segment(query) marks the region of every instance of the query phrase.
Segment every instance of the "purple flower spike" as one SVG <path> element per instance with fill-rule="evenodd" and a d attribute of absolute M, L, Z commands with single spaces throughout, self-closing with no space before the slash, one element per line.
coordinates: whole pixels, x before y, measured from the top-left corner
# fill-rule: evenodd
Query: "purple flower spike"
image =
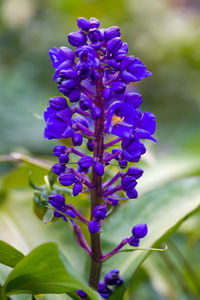
<path fill-rule="evenodd" d="M 93 211 L 93 216 L 97 221 L 105 219 L 106 217 L 107 212 L 106 207 L 102 206 L 96 206 L 94 210 Z"/>
<path fill-rule="evenodd" d="M 136 237 L 138 238 L 142 238 L 146 236 L 148 231 L 148 228 L 146 223 L 141 223 L 136 225 L 135 225 L 132 230 L 132 234 Z"/>
<path fill-rule="evenodd" d="M 88 225 L 88 229 L 90 233 L 95 234 L 99 232 L 101 228 L 99 223 L 97 222 L 99 221 L 93 220 L 91 221 L 90 221 Z"/>
<path fill-rule="evenodd" d="M 97 162 L 94 166 L 94 170 L 97 175 L 102 176 L 104 175 L 104 168 L 103 164 L 102 164 L 99 162 Z"/>
<path fill-rule="evenodd" d="M 61 174 L 59 177 L 59 181 L 62 185 L 66 186 L 70 186 L 71 185 L 75 182 L 75 176 L 72 174 Z"/>
<path fill-rule="evenodd" d="M 49 198 L 49 202 L 53 207 L 58 208 L 64 205 L 65 205 L 65 200 L 64 196 L 63 196 L 60 194 L 53 194 L 55 195 L 50 195 Z"/>
<path fill-rule="evenodd" d="M 82 290 L 77 290 L 76 292 L 79 297 L 84 300 L 85 298 L 86 300 L 87 294 Z"/>

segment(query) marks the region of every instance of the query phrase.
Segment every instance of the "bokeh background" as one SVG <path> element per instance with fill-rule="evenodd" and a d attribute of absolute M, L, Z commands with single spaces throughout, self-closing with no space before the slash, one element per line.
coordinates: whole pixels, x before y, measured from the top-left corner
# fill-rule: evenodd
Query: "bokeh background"
<path fill-rule="evenodd" d="M 0 125 L 0 155 L 6 155 L 15 152 L 48 158 L 51 154 L 54 143 L 43 139 L 43 131 L 44 127 L 43 112 L 48 103 L 48 98 L 58 94 L 56 86 L 52 81 L 53 71 L 47 51 L 53 46 L 59 47 L 67 44 L 67 33 L 76 30 L 76 20 L 79 15 L 88 18 L 94 16 L 100 19 L 102 27 L 120 26 L 123 40 L 129 43 L 129 53 L 139 57 L 154 75 L 135 85 L 142 95 L 144 100 L 143 109 L 152 111 L 156 116 L 157 120 L 156 145 L 150 145 L 148 154 L 144 158 L 145 163 L 152 171 L 152 177 L 149 181 L 149 185 L 154 184 L 161 175 L 167 181 L 175 177 L 190 176 L 194 169 L 200 169 L 200 127 L 199 123 L 200 99 L 200 0 L 194 0 L 91 0 L 0 0 L 0 7 Z M 178 232 L 171 237 L 172 246 L 168 253 L 167 258 L 163 259 L 160 255 L 152 254 L 135 275 L 129 291 L 124 299 L 156 300 L 179 299 L 199 299 L 195 292 L 189 279 L 188 266 L 199 280 L 200 268 L 199 254 L 200 248 L 200 230 L 199 211 L 180 227 Z M 9 162 L 2 162 L 0 166 L 1 184 L 2 189 L 1 194 L 2 201 L 12 196 L 17 199 L 21 197 L 23 188 L 23 197 L 31 194 L 26 180 L 28 169 Z M 168 170 L 160 168 L 160 173 L 155 172 L 156 168 L 164 163 L 169 166 L 176 166 Z M 43 174 L 34 173 L 35 178 L 39 180 Z M 21 238 L 15 234 L 11 237 L 14 239 Z M 33 231 L 33 238 L 38 239 Z M 7 224 L 8 231 L 11 225 Z M 2 161 L 6 158 L 1 156 Z"/>

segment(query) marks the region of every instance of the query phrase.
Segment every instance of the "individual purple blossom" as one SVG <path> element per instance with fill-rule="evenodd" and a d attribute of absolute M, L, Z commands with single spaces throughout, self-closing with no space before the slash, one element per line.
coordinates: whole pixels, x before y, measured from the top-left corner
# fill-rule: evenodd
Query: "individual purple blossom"
<path fill-rule="evenodd" d="M 93 220 L 89 222 L 88 229 L 90 233 L 94 234 L 99 232 L 101 228 L 99 222 L 97 220 Z"/>
<path fill-rule="evenodd" d="M 94 210 L 93 211 L 93 216 L 97 221 L 105 219 L 106 217 L 107 212 L 106 207 L 102 206 L 96 206 Z"/>
<path fill-rule="evenodd" d="M 101 296 L 105 299 L 108 299 L 111 294 L 112 294 L 112 290 L 108 288 L 106 284 L 103 282 L 99 282 L 98 291 Z"/>
<path fill-rule="evenodd" d="M 65 166 L 60 164 L 61 163 L 58 163 L 54 164 L 52 168 L 52 172 L 58 175 L 59 175 L 65 171 Z"/>
<path fill-rule="evenodd" d="M 94 164 L 94 170 L 97 175 L 102 176 L 104 175 L 104 167 L 102 163 L 98 162 Z"/>
<path fill-rule="evenodd" d="M 59 156 L 65 152 L 66 148 L 66 146 L 62 145 L 57 145 L 59 146 L 55 146 L 53 151 L 53 155 L 58 156 Z"/>
<path fill-rule="evenodd" d="M 53 207 L 58 208 L 64 205 L 65 205 L 65 199 L 63 195 L 59 194 L 52 194 L 54 195 L 50 195 L 49 198 L 49 202 Z"/>
<path fill-rule="evenodd" d="M 77 290 L 76 292 L 78 296 L 82 299 L 86 299 L 87 295 L 83 290 Z"/>
<path fill-rule="evenodd" d="M 83 158 L 79 159 L 78 164 L 80 167 L 84 169 L 87 168 L 87 169 L 91 167 L 94 163 L 94 162 L 93 158 L 89 156 L 84 156 L 86 157 L 81 157 Z"/>
<path fill-rule="evenodd" d="M 119 285 L 123 283 L 123 279 L 119 276 L 119 270 L 117 269 L 113 269 L 104 276 L 104 283 L 107 285 L 113 286 L 114 285 Z"/>
<path fill-rule="evenodd" d="M 59 181 L 62 185 L 67 186 L 68 186 L 72 185 L 75 181 L 75 176 L 73 174 L 67 173 L 66 174 L 64 173 L 59 176 Z"/>

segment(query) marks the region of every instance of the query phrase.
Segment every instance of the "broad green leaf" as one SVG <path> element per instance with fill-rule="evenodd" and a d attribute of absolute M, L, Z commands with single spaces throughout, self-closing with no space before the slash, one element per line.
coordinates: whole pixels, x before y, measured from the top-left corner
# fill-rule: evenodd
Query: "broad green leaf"
<path fill-rule="evenodd" d="M 199 207 L 200 203 L 200 182 L 199 178 L 192 178 L 188 179 L 182 180 L 145 194 L 141 199 L 135 200 L 131 200 L 117 211 L 109 220 L 105 226 L 102 235 L 104 239 L 104 250 L 109 251 L 121 241 L 123 237 L 130 236 L 131 230 L 134 225 L 141 222 L 145 222 L 148 224 L 149 232 L 147 236 L 141 241 L 140 248 L 151 247 L 162 238 L 173 232 L 182 221 Z M 120 253 L 113 257 L 104 264 L 103 272 L 106 272 L 113 268 L 119 268 L 121 276 L 124 278 L 125 282 L 121 287 L 117 288 L 111 299 L 121 299 L 125 289 L 128 285 L 132 276 L 141 263 L 150 252 L 141 250 L 128 253 Z"/>
<path fill-rule="evenodd" d="M 33 250 L 24 258 L 19 263 L 13 270 L 9 275 L 3 287 L 3 292 L 5 295 L 20 294 L 55 294 L 71 293 L 79 289 L 81 289 L 85 291 L 91 300 L 101 300 L 100 296 L 94 291 L 78 279 L 79 276 L 74 277 L 74 272 L 72 273 L 70 265 L 65 262 L 63 264 L 63 255 L 59 251 L 58 246 L 54 243 L 46 243 L 41 245 Z"/>
<path fill-rule="evenodd" d="M 14 267 L 15 267 L 18 262 L 22 260 L 21 259 L 25 256 L 22 253 L 10 245 L 3 241 L 0 241 L 0 263 L 13 268 Z"/>

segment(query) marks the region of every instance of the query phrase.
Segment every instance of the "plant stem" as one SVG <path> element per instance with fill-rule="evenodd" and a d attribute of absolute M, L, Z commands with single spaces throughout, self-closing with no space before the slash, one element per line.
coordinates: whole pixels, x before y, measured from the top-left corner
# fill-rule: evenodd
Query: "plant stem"
<path fill-rule="evenodd" d="M 101 163 L 103 158 L 104 148 L 104 139 L 102 135 L 104 128 L 104 113 L 103 90 L 104 88 L 102 78 L 102 71 L 103 70 L 99 69 L 100 77 L 96 85 L 96 92 L 95 105 L 100 108 L 102 113 L 100 118 L 95 121 L 95 135 L 96 139 L 94 143 L 94 152 L 93 157 L 98 158 Z M 102 255 L 101 245 L 100 234 L 91 234 L 91 248 L 92 252 L 91 255 L 92 259 L 91 260 L 91 264 L 89 280 L 89 285 L 97 290 L 101 272 L 102 262 L 98 261 Z M 92 175 L 92 184 L 94 188 L 91 193 L 91 220 L 93 217 L 93 211 L 95 207 L 101 205 L 102 183 L 102 177 L 98 175 L 94 172 L 94 168 L 93 166 Z"/>

